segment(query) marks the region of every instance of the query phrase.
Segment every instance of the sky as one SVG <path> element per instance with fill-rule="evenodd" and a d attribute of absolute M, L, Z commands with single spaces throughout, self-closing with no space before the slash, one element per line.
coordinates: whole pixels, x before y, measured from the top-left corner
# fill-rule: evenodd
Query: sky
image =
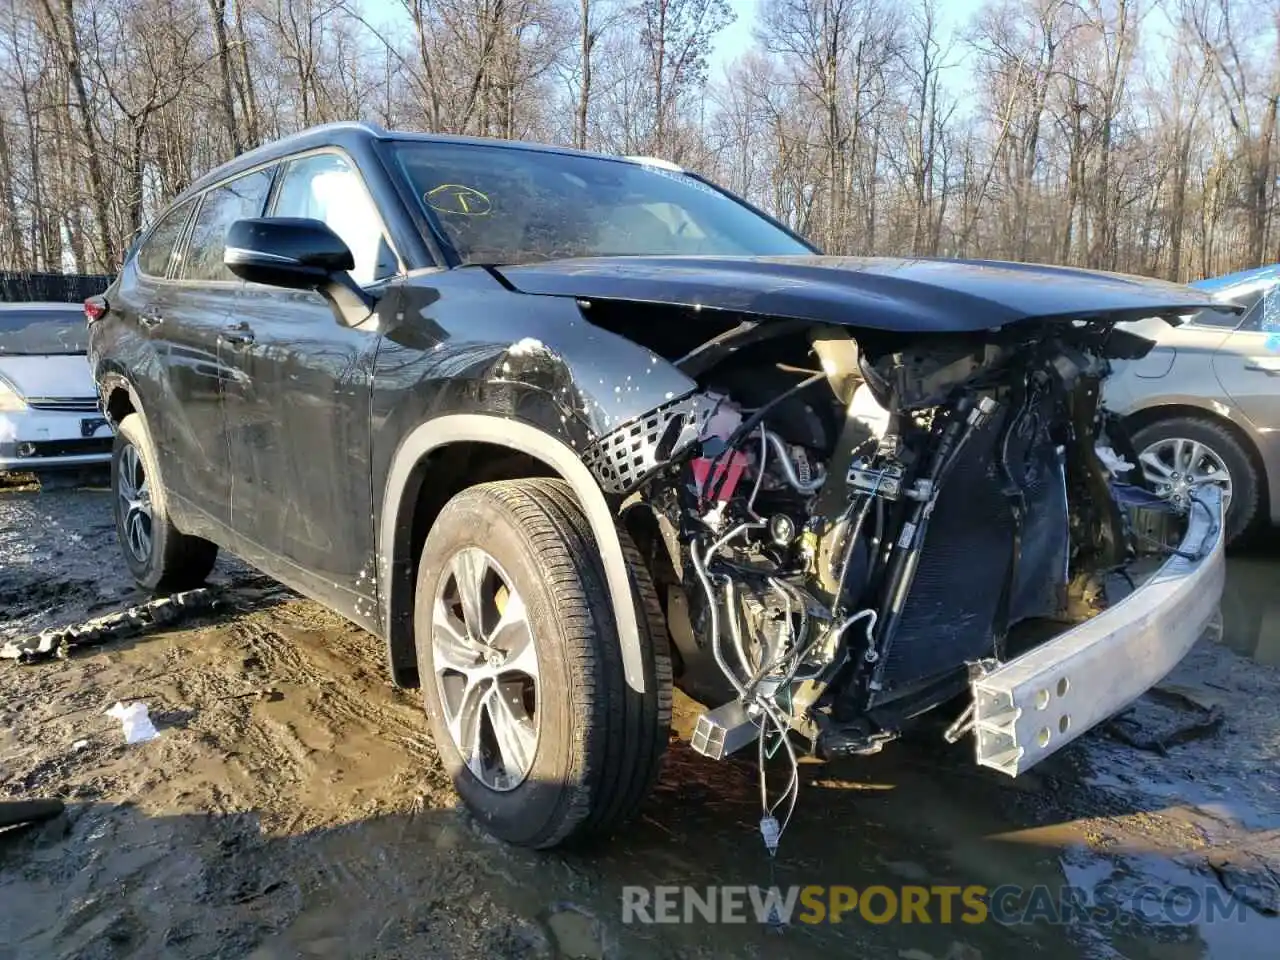
<path fill-rule="evenodd" d="M 749 49 L 753 43 L 753 32 L 762 0 L 727 0 L 736 15 L 736 21 L 720 33 L 714 43 L 711 66 L 711 76 L 717 79 L 723 76 L 725 68 Z M 938 0 L 940 24 L 943 31 L 949 33 L 965 23 L 982 4 L 983 0 Z M 957 48 L 957 58 L 964 52 Z"/>

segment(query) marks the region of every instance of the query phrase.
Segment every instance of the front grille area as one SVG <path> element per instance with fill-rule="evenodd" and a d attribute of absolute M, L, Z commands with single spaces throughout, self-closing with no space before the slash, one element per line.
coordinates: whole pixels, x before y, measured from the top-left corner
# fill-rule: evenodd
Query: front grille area
<path fill-rule="evenodd" d="M 83 456 L 111 453 L 114 437 L 99 437 L 97 438 L 72 439 L 26 442 L 12 442 L 0 443 L 0 459 L 30 461 L 34 464 L 43 458 L 71 456 Z M 19 456 L 18 447 L 26 449 L 29 445 L 35 449 L 25 456 Z"/>
<path fill-rule="evenodd" d="M 1014 520 L 998 464 L 1000 440 L 1008 413 L 1004 412 L 970 440 L 940 492 L 921 554 L 919 566 L 885 665 L 885 679 L 890 699 L 894 687 L 911 687 L 919 680 L 940 676 L 991 653 L 995 621 L 1008 574 L 1013 547 Z M 1026 507 L 1018 563 L 1009 601 L 1008 626 L 1025 619 L 1053 615 L 1061 606 L 1069 545 L 1065 488 L 1060 457 L 1042 427 L 1051 420 L 1052 406 L 1047 404 L 1022 422 L 1030 430 L 1014 429 L 1006 451 L 1012 475 L 1024 492 Z"/>
<path fill-rule="evenodd" d="M 35 397 L 25 399 L 29 409 L 58 412 L 99 412 L 99 400 L 95 397 Z"/>
<path fill-rule="evenodd" d="M 991 648 L 993 623 L 1008 570 L 1013 547 L 1011 510 L 995 472 L 995 448 L 1006 418 L 1000 413 L 966 445 L 940 492 L 928 527 L 916 574 L 885 664 L 885 681 L 889 690 L 946 672 L 987 654 Z"/>

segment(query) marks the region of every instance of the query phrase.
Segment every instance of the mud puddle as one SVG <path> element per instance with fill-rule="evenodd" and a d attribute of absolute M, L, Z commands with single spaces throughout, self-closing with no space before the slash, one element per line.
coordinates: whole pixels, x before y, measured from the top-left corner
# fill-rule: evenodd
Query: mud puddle
<path fill-rule="evenodd" d="M 1013 782 L 972 766 L 968 744 L 948 747 L 935 737 L 890 746 L 878 757 L 803 768 L 799 805 L 772 863 L 761 842 L 759 788 L 753 764 L 704 762 L 676 738 L 661 783 L 638 823 L 592 854 L 536 854 L 495 843 L 459 811 L 424 727 L 416 694 L 389 686 L 377 640 L 288 591 L 270 590 L 235 562 L 221 562 L 217 574 L 230 602 L 212 616 L 27 668 L 0 663 L 0 799 L 58 795 L 70 804 L 65 819 L 0 840 L 0 959 L 35 957 L 882 957 L 903 960 L 970 960 L 1011 956 L 1169 958 L 1274 957 L 1280 907 L 1280 670 L 1243 659 L 1226 646 L 1200 645 L 1169 684 L 1224 713 L 1216 732 L 1159 753 L 1096 734 Z M 101 491 L 0 494 L 0 636 L 72 621 L 96 604 L 127 604 L 133 595 L 119 568 L 106 495 Z M 935 893 L 927 923 L 887 915 L 882 893 L 867 918 L 855 906 L 838 924 L 794 922 L 780 935 L 759 926 L 750 907 L 731 914 L 743 923 L 622 923 L 627 888 L 687 887 L 703 893 L 711 885 L 882 887 L 900 898 L 906 888 L 1004 889 L 1007 924 L 965 922 L 958 897 L 951 923 L 943 923 Z M 125 747 L 119 725 L 102 713 L 117 700 L 145 701 L 162 734 L 153 742 Z M 1117 899 L 1114 916 L 1065 916 L 1043 903 L 1068 889 Z M 686 733 L 697 708 L 678 697 L 677 728 Z M 1237 911 L 1205 923 L 1210 896 Z M 1202 897 L 1195 912 L 1175 898 Z M 775 790 L 786 771 L 770 768 Z"/>
<path fill-rule="evenodd" d="M 1228 559 L 1228 576 L 1223 599 L 1223 642 L 1235 652 L 1269 666 L 1280 667 L 1280 559 L 1280 549 L 1272 548 L 1270 556 L 1258 549 Z"/>

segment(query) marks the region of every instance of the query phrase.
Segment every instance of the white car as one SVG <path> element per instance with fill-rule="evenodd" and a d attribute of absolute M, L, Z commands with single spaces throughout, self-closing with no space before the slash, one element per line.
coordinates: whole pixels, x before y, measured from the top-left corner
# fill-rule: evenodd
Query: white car
<path fill-rule="evenodd" d="M 114 436 L 99 404 L 86 355 L 87 331 L 82 307 L 64 303 L 4 303 L 0 305 L 0 472 L 34 472 L 108 464 Z"/>

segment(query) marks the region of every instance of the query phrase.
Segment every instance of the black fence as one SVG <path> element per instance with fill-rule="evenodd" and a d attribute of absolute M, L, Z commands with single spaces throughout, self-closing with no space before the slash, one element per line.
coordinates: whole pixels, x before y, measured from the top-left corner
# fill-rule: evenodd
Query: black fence
<path fill-rule="evenodd" d="M 0 270 L 0 302 L 48 301 L 80 304 L 86 299 L 104 292 L 113 278 L 107 275 L 96 275 L 14 272 Z"/>

